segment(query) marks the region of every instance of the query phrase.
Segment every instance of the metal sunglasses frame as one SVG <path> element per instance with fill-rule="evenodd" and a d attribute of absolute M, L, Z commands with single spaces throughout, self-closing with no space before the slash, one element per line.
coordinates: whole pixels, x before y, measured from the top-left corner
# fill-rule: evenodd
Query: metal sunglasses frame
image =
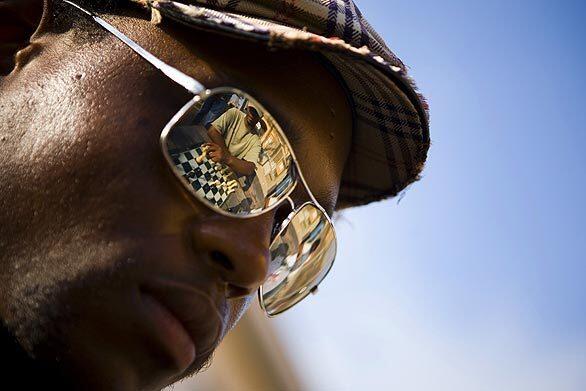
<path fill-rule="evenodd" d="M 164 128 L 160 137 L 161 149 L 174 174 L 179 177 L 177 170 L 172 169 L 173 163 L 165 144 L 168 134 L 188 110 L 200 100 L 204 100 L 218 92 L 231 92 L 237 94 L 243 94 L 249 98 L 265 112 L 271 113 L 253 97 L 249 94 L 236 88 L 228 87 L 221 87 L 210 90 L 197 80 L 164 62 L 152 54 L 100 17 L 69 0 L 61 0 L 87 15 L 103 28 L 120 40 L 141 57 L 152 65 L 177 84 L 181 86 L 195 96 L 177 112 Z M 332 230 L 334 238 L 334 255 L 322 278 L 312 287 L 308 287 L 305 295 L 301 297 L 291 305 L 283 310 L 275 313 L 269 313 L 262 298 L 263 285 L 259 286 L 258 293 L 260 306 L 269 317 L 273 317 L 288 310 L 303 300 L 311 293 L 315 293 L 318 287 L 328 275 L 332 268 L 337 254 L 337 238 L 334 225 L 330 217 L 312 193 L 302 173 L 294 151 L 282 129 L 278 125 L 277 130 L 291 153 L 292 160 L 296 171 L 297 177 L 291 187 L 282 197 L 280 201 L 257 213 L 246 215 L 240 215 L 227 212 L 206 202 L 202 202 L 193 189 L 183 184 L 184 188 L 188 190 L 195 198 L 212 210 L 225 216 L 240 219 L 244 219 L 256 217 L 266 213 L 280 206 L 286 201 L 290 203 L 292 210 L 288 216 L 282 221 L 279 231 L 275 237 L 279 236 L 287 229 L 289 224 L 298 212 L 307 206 L 312 206 L 318 209 L 326 219 Z M 311 200 L 297 207 L 290 196 L 296 187 L 300 180 Z"/>

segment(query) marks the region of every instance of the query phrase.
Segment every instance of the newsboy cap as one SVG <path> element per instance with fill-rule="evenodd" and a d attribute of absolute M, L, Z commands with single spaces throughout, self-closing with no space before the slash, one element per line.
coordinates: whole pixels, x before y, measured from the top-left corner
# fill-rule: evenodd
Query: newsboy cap
<path fill-rule="evenodd" d="M 169 19 L 197 28 L 220 32 L 238 39 L 252 40 L 271 49 L 301 49 L 320 53 L 338 75 L 347 93 L 352 106 L 354 120 L 351 152 L 343 175 L 337 209 L 361 205 L 394 196 L 418 179 L 425 162 L 430 143 L 427 105 L 407 73 L 406 67 L 368 23 L 352 0 L 190 0 L 188 4 L 167 0 L 133 0 L 151 10 L 154 20 Z"/>

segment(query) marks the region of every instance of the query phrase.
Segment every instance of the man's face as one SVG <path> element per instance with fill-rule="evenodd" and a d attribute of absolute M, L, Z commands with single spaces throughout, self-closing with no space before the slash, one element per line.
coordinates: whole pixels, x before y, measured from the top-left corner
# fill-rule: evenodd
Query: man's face
<path fill-rule="evenodd" d="M 77 384 L 89 388 L 128 389 L 161 387 L 200 369 L 225 334 L 235 325 L 267 274 L 268 249 L 272 227 L 283 212 L 278 210 L 253 219 L 239 220 L 218 215 L 190 197 L 170 171 L 160 151 L 159 136 L 164 125 L 191 97 L 112 36 L 89 44 L 70 32 L 62 34 L 40 34 L 35 42 L 34 56 L 20 56 L 21 68 L 0 82 L 0 171 L 0 316 L 28 353 L 45 362 L 54 363 Z M 111 22 L 161 59 L 203 82 L 207 87 L 234 86 L 252 94 L 283 123 L 310 188 L 327 211 L 333 211 L 351 139 L 351 113 L 340 85 L 315 58 L 305 53 L 270 52 L 251 44 L 177 26 L 156 27 L 137 17 L 112 17 Z M 298 204 L 307 200 L 307 195 L 297 190 L 292 196 Z"/>
<path fill-rule="evenodd" d="M 246 118 L 246 122 L 248 126 L 251 130 L 255 130 L 256 129 L 256 125 L 258 124 L 260 119 L 257 112 L 249 106 L 246 111 L 247 113 Z"/>

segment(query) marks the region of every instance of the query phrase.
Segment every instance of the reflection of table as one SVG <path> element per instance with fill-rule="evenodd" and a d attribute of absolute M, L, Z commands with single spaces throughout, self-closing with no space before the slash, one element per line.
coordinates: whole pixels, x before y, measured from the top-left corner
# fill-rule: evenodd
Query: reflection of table
<path fill-rule="evenodd" d="M 234 193 L 230 194 L 224 205 L 226 209 L 233 208 L 240 205 L 239 211 L 245 210 L 247 211 L 259 209 L 264 207 L 264 202 L 265 196 L 259 182 L 259 178 L 256 174 L 245 192 L 243 189 L 246 185 L 246 177 L 242 177 L 238 178 L 239 186 Z"/>
<path fill-rule="evenodd" d="M 222 206 L 223 209 L 227 210 L 232 209 L 236 207 L 242 203 L 242 201 L 246 199 L 246 195 L 245 194 L 241 187 L 239 186 L 233 193 L 229 194 L 227 198 Z"/>

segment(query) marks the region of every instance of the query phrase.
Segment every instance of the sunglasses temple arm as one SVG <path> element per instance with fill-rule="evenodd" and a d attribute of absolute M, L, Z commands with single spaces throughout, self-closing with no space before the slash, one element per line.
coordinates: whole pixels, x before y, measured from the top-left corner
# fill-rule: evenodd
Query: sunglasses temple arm
<path fill-rule="evenodd" d="M 295 164 L 297 168 L 297 174 L 300 180 L 298 180 L 304 187 L 306 192 L 313 203 L 318 206 L 319 209 L 329 218 L 329 217 L 322 206 L 317 200 L 313 193 L 309 187 L 307 182 L 301 171 L 299 163 L 296 158 L 297 157 L 293 156 Z M 289 144 L 289 148 L 293 149 L 291 147 Z M 291 199 L 290 202 L 292 203 Z"/>
<path fill-rule="evenodd" d="M 193 94 L 197 95 L 206 90 L 204 86 L 196 80 L 162 61 L 144 49 L 131 39 L 101 18 L 87 10 L 68 0 L 61 0 L 64 2 L 76 8 L 90 17 L 103 28 L 115 36 L 144 59 L 176 83 L 180 85 Z"/>

